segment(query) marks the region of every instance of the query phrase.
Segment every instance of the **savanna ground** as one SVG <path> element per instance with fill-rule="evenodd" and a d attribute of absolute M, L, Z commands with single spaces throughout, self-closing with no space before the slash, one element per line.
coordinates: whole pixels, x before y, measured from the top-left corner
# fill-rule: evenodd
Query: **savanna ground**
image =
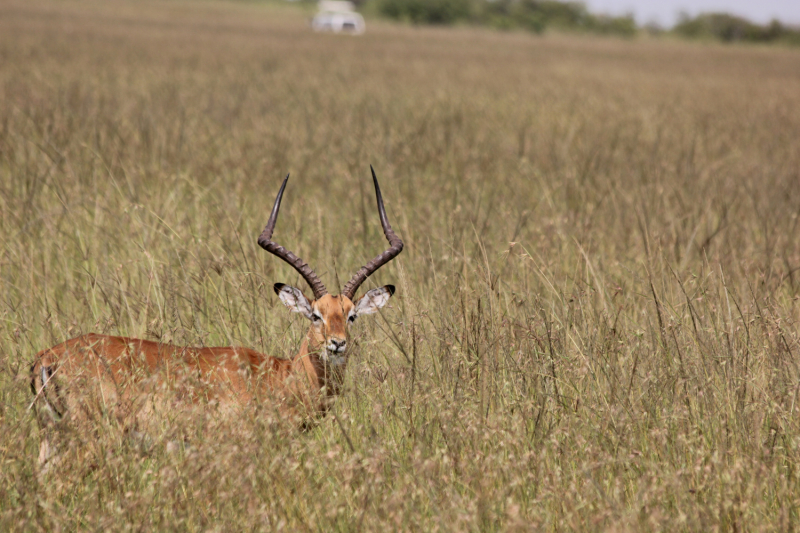
<path fill-rule="evenodd" d="M 736 47 L 395 26 L 374 21 L 361 39 L 312 34 L 302 13 L 278 6 L 241 3 L 5 1 L 0 9 L 0 530 L 318 530 L 322 531 L 675 530 L 795 530 L 800 518 L 800 360 L 798 291 L 800 287 L 800 50 Z M 152 448 L 140 450 L 109 422 L 88 435 L 75 435 L 70 457 L 48 476 L 37 475 L 38 430 L 30 406 L 28 367 L 35 352 L 83 332 L 105 332 L 194 345 L 245 345 L 275 355 L 290 355 L 306 331 L 306 321 L 283 308 L 270 288 L 276 280 L 304 287 L 296 272 L 255 244 L 283 175 L 292 172 L 275 238 L 307 260 L 333 289 L 384 247 L 368 174 L 371 162 L 381 178 L 389 216 L 407 249 L 364 285 L 397 284 L 391 308 L 357 323 L 346 386 L 332 414 L 306 433 L 287 428 L 264 413 L 233 420 L 167 418 Z M 170 428 L 183 424 L 196 433 L 190 447 L 178 454 L 164 451 Z"/>

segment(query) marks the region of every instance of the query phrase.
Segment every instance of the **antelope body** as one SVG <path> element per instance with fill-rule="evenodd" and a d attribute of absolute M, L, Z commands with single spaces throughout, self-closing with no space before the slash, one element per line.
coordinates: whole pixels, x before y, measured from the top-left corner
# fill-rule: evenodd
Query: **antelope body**
<path fill-rule="evenodd" d="M 273 408 L 281 414 L 295 417 L 300 421 L 324 414 L 340 391 L 347 362 L 348 326 L 360 316 L 375 313 L 387 303 L 396 289 L 391 284 L 371 290 L 358 299 L 353 296 L 364 280 L 402 251 L 403 245 L 388 223 L 378 182 L 373 169 L 372 173 L 381 223 L 390 247 L 359 270 L 345 286 L 340 296 L 330 295 L 314 271 L 297 256 L 271 240 L 288 176 L 284 179 L 267 224 L 258 241 L 260 246 L 293 266 L 308 283 L 315 295 L 312 301 L 299 289 L 278 282 L 273 287 L 281 301 L 292 311 L 300 313 L 312 322 L 297 354 L 291 359 L 275 357 L 244 347 L 185 347 L 132 338 L 90 334 L 77 337 L 40 352 L 31 367 L 31 385 L 34 395 L 33 404 L 41 427 L 50 429 L 54 425 L 80 421 L 97 412 L 114 415 L 125 428 L 133 427 L 150 415 L 155 408 L 174 409 L 177 404 L 231 410 L 254 404 Z M 40 450 L 40 463 L 45 463 L 54 452 L 47 436 Z"/>

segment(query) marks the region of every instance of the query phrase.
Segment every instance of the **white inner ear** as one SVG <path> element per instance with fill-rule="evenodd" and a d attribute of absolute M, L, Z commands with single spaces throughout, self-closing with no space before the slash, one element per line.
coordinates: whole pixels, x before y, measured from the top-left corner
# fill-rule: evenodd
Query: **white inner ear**
<path fill-rule="evenodd" d="M 357 315 L 366 314 L 374 314 L 386 304 L 391 296 L 391 293 L 386 288 L 383 287 L 371 290 L 364 294 L 364 296 L 358 300 L 355 309 Z"/>
<path fill-rule="evenodd" d="M 297 288 L 285 285 L 279 291 L 278 296 L 285 306 L 292 311 L 302 313 L 307 318 L 311 319 L 313 310 L 312 309 L 311 304 L 301 291 Z"/>

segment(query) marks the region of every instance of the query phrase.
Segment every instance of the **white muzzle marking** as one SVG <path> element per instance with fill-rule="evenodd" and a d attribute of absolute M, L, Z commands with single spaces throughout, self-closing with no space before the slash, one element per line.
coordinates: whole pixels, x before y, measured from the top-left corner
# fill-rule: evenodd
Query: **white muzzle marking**
<path fill-rule="evenodd" d="M 328 344 L 324 356 L 325 361 L 330 365 L 334 366 L 343 364 L 345 360 L 346 342 L 345 340 L 339 341 L 331 339 Z"/>
<path fill-rule="evenodd" d="M 335 354 L 343 353 L 346 349 L 346 340 L 339 341 L 331 339 L 328 344 L 327 347 L 328 352 Z"/>

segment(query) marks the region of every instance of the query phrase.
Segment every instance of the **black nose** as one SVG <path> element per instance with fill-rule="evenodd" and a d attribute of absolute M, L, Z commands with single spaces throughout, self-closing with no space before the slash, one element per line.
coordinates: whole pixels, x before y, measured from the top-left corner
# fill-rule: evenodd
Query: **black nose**
<path fill-rule="evenodd" d="M 337 347 L 337 349 L 342 348 L 345 346 L 346 342 L 345 340 L 338 341 L 334 339 L 331 340 L 331 341 L 333 345 Z"/>

